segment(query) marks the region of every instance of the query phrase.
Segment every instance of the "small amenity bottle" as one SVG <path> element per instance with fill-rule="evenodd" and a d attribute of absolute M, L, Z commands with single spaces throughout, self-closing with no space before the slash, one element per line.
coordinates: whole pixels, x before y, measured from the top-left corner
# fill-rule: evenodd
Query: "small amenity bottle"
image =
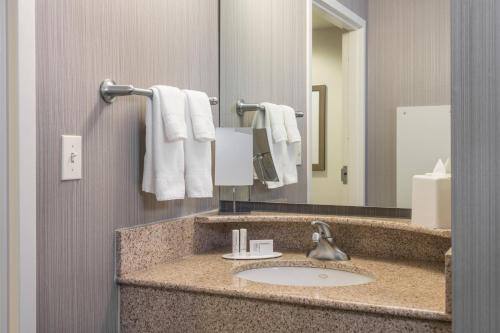
<path fill-rule="evenodd" d="M 236 229 L 232 230 L 232 252 L 234 255 L 238 255 L 240 251 L 240 231 Z"/>
<path fill-rule="evenodd" d="M 239 239 L 239 244 L 240 254 L 245 255 L 247 254 L 247 229 L 240 229 L 239 231 L 240 241 Z"/>

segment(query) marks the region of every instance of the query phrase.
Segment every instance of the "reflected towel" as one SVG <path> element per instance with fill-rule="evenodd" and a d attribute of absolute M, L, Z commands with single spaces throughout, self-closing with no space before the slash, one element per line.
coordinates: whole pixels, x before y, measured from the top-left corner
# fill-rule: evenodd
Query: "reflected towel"
<path fill-rule="evenodd" d="M 270 117 L 269 118 L 273 141 L 276 143 L 288 140 L 287 139 L 287 135 L 285 127 L 284 117 L 283 112 L 283 108 L 275 104 L 266 102 L 261 104 L 265 107 L 266 113 L 266 117 Z"/>
<path fill-rule="evenodd" d="M 285 105 L 281 105 L 282 111 L 283 109 L 284 126 L 286 130 L 287 140 L 290 143 L 301 142 L 301 137 L 300 132 L 298 128 L 296 116 L 294 109 L 290 107 Z"/>

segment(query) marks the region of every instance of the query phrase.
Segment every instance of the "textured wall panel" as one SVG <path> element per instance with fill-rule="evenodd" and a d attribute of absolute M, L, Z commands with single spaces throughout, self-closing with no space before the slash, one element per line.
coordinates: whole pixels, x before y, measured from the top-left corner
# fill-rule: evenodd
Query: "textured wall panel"
<path fill-rule="evenodd" d="M 500 3 L 496 0 L 452 0 L 452 47 L 453 53 L 452 75 L 453 79 L 452 102 L 452 120 L 453 192 L 452 196 L 453 226 L 453 325 L 455 333 L 467 333 L 500 332 L 500 266 L 499 262 L 500 254 L 500 179 L 499 175 L 500 155 L 500 21 Z"/>
<path fill-rule="evenodd" d="M 370 0 L 368 20 L 368 79 L 367 102 L 367 205 L 372 206 L 395 206 L 396 202 L 396 106 L 450 105 L 450 0 Z"/>
<path fill-rule="evenodd" d="M 373 0 L 338 0 L 340 3 L 347 7 L 352 11 L 354 12 L 362 18 L 366 20 L 368 16 L 368 2 Z"/>
<path fill-rule="evenodd" d="M 307 1 L 299 0 L 220 0 L 220 84 L 221 92 L 220 119 L 222 127 L 250 126 L 251 122 L 251 115 L 246 115 L 244 122 L 235 112 L 236 102 L 240 97 L 251 103 L 270 102 L 289 105 L 297 110 L 306 111 L 307 86 L 306 47 L 306 9 Z M 299 183 L 275 190 L 269 191 L 259 184 L 253 187 L 250 197 L 253 201 L 272 200 L 281 200 L 291 202 L 306 202 L 306 165 L 298 166 Z M 305 117 L 298 121 L 302 137 L 303 162 L 305 162 L 306 142 L 306 126 Z M 223 196 L 229 199 L 231 195 L 225 192 Z"/>
<path fill-rule="evenodd" d="M 1 0 L 0 3 L 0 295 L 4 295 L 0 300 L 0 331 L 8 332 L 8 299 L 9 287 L 8 283 L 9 269 L 8 261 L 9 257 L 8 246 L 8 241 L 9 237 L 8 230 L 8 212 L 9 202 L 8 198 L 9 194 L 8 181 L 8 130 L 7 107 L 7 47 L 7 33 L 6 14 L 7 8 L 5 0 Z"/>
<path fill-rule="evenodd" d="M 205 91 L 211 96 L 218 96 L 218 0 L 160 0 L 142 1 L 120 0 L 39 0 L 37 4 L 37 39 L 38 185 L 38 332 L 115 332 L 117 325 L 117 291 L 113 279 L 113 233 L 114 229 L 216 208 L 218 199 L 188 200 L 157 203 L 154 196 L 140 192 L 144 147 L 144 97 L 122 97 L 112 105 L 107 105 L 99 99 L 98 88 L 102 79 L 113 78 L 120 83 L 146 87 L 156 84 L 166 84 Z M 83 135 L 83 180 L 60 182 L 60 138 L 62 134 Z M 217 107 L 212 110 L 217 116 Z"/>

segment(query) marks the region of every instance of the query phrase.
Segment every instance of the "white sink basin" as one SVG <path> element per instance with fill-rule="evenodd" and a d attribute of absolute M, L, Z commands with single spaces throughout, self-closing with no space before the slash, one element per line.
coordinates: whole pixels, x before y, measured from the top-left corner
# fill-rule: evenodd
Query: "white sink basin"
<path fill-rule="evenodd" d="M 368 283 L 375 279 L 364 275 L 334 269 L 330 269 L 307 267 L 268 267 L 266 268 L 259 268 L 242 271 L 236 274 L 240 278 L 256 282 L 278 285 L 314 287 L 331 287 L 356 285 Z"/>

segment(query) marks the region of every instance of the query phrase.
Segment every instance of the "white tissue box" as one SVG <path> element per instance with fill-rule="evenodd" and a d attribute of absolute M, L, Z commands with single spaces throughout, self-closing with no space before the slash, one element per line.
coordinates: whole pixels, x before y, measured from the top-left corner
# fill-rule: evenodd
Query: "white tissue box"
<path fill-rule="evenodd" d="M 449 175 L 419 175 L 413 176 L 412 195 L 412 223 L 431 228 L 438 228 L 451 229 L 451 176 Z"/>

